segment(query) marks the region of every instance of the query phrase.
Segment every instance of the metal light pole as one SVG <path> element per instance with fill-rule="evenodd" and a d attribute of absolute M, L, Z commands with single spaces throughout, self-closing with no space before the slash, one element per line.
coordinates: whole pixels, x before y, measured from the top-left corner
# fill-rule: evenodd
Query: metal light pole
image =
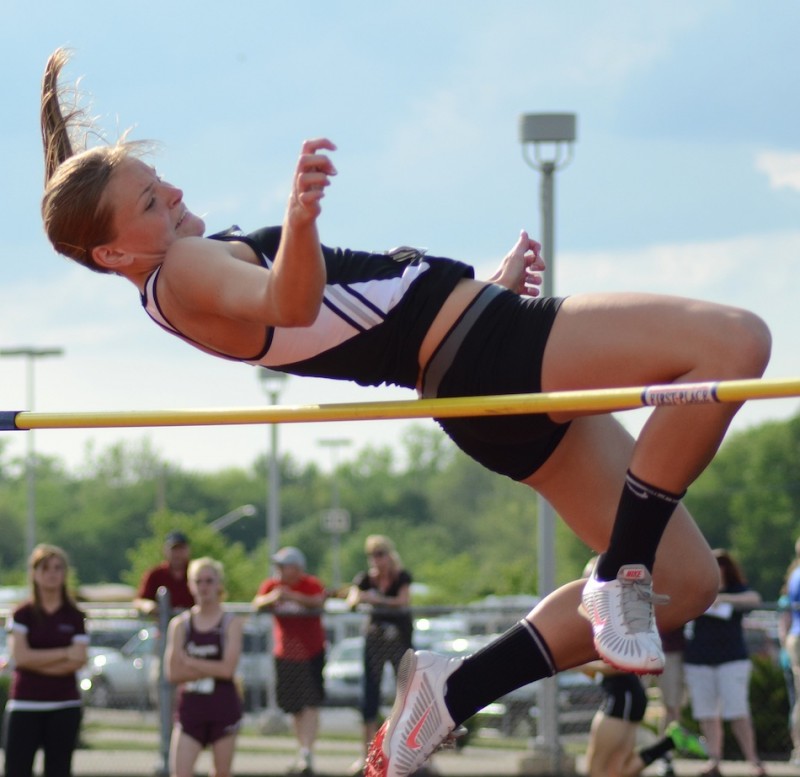
<path fill-rule="evenodd" d="M 266 499 L 266 534 L 267 556 L 267 577 L 272 570 L 272 558 L 280 547 L 280 481 L 278 447 L 278 423 L 271 423 L 270 428 L 269 460 Z M 261 717 L 260 726 L 262 733 L 267 734 L 284 733 L 287 729 L 286 721 L 278 707 L 277 701 L 274 663 L 271 651 L 264 659 L 271 662 L 271 681 L 267 683 L 267 708 Z M 281 372 L 264 367 L 257 372 L 262 388 L 268 397 L 271 405 L 278 405 L 280 392 L 289 376 Z"/>
<path fill-rule="evenodd" d="M 555 251 L 554 246 L 554 190 L 555 172 L 571 161 L 573 144 L 576 138 L 576 115 L 571 113 L 545 113 L 541 114 L 522 114 L 519 119 L 519 137 L 526 163 L 541 173 L 540 201 L 543 257 L 546 264 L 542 293 L 546 296 L 554 296 Z M 540 683 L 537 747 L 549 762 L 550 774 L 557 774 L 561 772 L 563 754 L 559 737 L 557 684 L 554 677 Z M 538 499 L 538 595 L 543 598 L 555 589 L 555 513 L 549 502 L 539 494 Z"/>
<path fill-rule="evenodd" d="M 272 557 L 280 548 L 280 481 L 278 447 L 278 424 L 273 422 L 270 426 L 270 437 L 268 475 L 268 483 L 266 495 L 266 528 L 267 550 L 267 575 L 271 571 Z M 262 388 L 268 397 L 271 405 L 278 405 L 280 392 L 289 376 L 284 373 L 264 367 L 259 370 L 258 375 Z"/>
<path fill-rule="evenodd" d="M 36 522 L 35 451 L 33 430 L 29 430 L 27 438 L 26 471 L 27 493 L 26 548 L 28 558 L 36 544 Z M 34 365 L 37 358 L 56 356 L 62 356 L 65 351 L 61 348 L 55 348 L 39 349 L 31 347 L 17 347 L 19 348 L 0 349 L 0 357 L 25 357 L 27 370 L 26 389 L 28 410 L 33 412 L 35 391 L 34 382 Z"/>
<path fill-rule="evenodd" d="M 351 444 L 351 440 L 347 438 L 327 438 L 318 440 L 318 445 L 331 449 L 332 470 L 331 474 L 332 490 L 332 497 L 331 508 L 323 517 L 323 528 L 331 534 L 332 552 L 332 584 L 334 589 L 338 589 L 341 584 L 340 541 L 341 535 L 350 529 L 350 513 L 340 507 L 340 495 L 337 476 L 338 462 L 338 450 Z"/>

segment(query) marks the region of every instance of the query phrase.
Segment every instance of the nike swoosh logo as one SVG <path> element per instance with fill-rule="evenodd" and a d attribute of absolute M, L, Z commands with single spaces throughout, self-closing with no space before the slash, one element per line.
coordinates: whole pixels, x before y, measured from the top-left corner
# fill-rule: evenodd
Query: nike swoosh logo
<path fill-rule="evenodd" d="M 417 738 L 425 722 L 431 711 L 431 707 L 428 707 L 423 714 L 418 722 L 414 727 L 407 738 L 406 745 L 413 750 L 417 750 L 421 748 L 421 744 L 418 742 Z"/>
<path fill-rule="evenodd" d="M 627 482 L 626 485 L 629 490 L 637 497 L 643 500 L 649 499 L 649 493 L 648 491 L 629 482 Z"/>

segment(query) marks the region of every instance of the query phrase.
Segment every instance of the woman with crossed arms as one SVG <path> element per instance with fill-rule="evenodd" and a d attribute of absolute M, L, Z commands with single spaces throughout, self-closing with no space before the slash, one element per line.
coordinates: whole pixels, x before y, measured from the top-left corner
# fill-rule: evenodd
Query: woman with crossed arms
<path fill-rule="evenodd" d="M 242 648 L 243 618 L 225 612 L 222 606 L 224 591 L 224 572 L 221 562 L 204 556 L 189 563 L 188 582 L 196 604 L 171 620 L 168 628 L 165 658 L 166 675 L 171 682 L 179 684 L 177 712 L 171 743 L 170 764 L 172 777 L 193 777 L 195 764 L 201 751 L 209 745 L 213 751 L 213 777 L 230 777 L 236 741 L 242 715 L 241 700 L 235 682 L 235 675 Z"/>

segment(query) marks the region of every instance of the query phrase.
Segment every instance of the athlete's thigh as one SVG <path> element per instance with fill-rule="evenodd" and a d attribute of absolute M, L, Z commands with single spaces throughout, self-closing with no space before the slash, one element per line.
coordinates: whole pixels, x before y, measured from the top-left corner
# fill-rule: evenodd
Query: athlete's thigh
<path fill-rule="evenodd" d="M 736 316 L 736 310 L 710 303 L 670 296 L 634 293 L 587 294 L 570 297 L 563 302 L 549 336 L 542 367 L 542 386 L 544 391 L 633 385 L 672 380 L 695 367 L 697 352 L 709 350 L 708 359 L 713 357 L 713 344 L 725 334 L 720 323 Z"/>
<path fill-rule="evenodd" d="M 579 538 L 597 553 L 607 548 L 633 446 L 633 438 L 612 415 L 585 416 L 575 419 L 558 447 L 543 466 L 524 482 L 538 491 L 548 500 L 558 514 Z M 704 538 L 684 505 L 680 504 L 676 509 L 659 544 L 653 573 L 655 590 L 672 596 L 670 604 L 656 608 L 660 628 L 677 627 L 688 621 L 687 611 L 704 591 L 717 589 L 718 567 Z"/>
<path fill-rule="evenodd" d="M 577 536 L 597 552 L 606 550 L 626 472 L 633 449 L 633 439 L 611 415 L 592 415 L 575 419 L 557 447 L 544 464 L 524 482 L 542 494 Z"/>

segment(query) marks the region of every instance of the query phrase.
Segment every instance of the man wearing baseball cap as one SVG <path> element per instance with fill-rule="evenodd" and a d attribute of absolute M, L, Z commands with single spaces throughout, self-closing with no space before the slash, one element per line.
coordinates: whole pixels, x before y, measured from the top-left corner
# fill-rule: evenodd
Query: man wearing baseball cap
<path fill-rule="evenodd" d="M 157 607 L 157 592 L 160 586 L 166 587 L 170 594 L 170 600 L 173 611 L 186 609 L 194 605 L 194 598 L 189 589 L 187 579 L 187 570 L 190 558 L 189 540 L 183 532 L 173 530 L 167 534 L 163 547 L 165 561 L 147 571 L 142 577 L 134 604 L 137 610 L 144 615 L 153 615 Z"/>
<path fill-rule="evenodd" d="M 314 774 L 312 754 L 319 727 L 319 707 L 324 699 L 325 634 L 320 614 L 326 598 L 325 588 L 317 578 L 306 573 L 306 556 L 296 547 L 288 546 L 279 550 L 272 558 L 278 570 L 278 576 L 264 580 L 252 604 L 258 611 L 267 610 L 274 615 L 273 651 L 277 681 L 277 700 L 282 710 L 293 717 L 294 728 L 299 746 L 299 755 L 290 772 L 308 777 Z"/>

